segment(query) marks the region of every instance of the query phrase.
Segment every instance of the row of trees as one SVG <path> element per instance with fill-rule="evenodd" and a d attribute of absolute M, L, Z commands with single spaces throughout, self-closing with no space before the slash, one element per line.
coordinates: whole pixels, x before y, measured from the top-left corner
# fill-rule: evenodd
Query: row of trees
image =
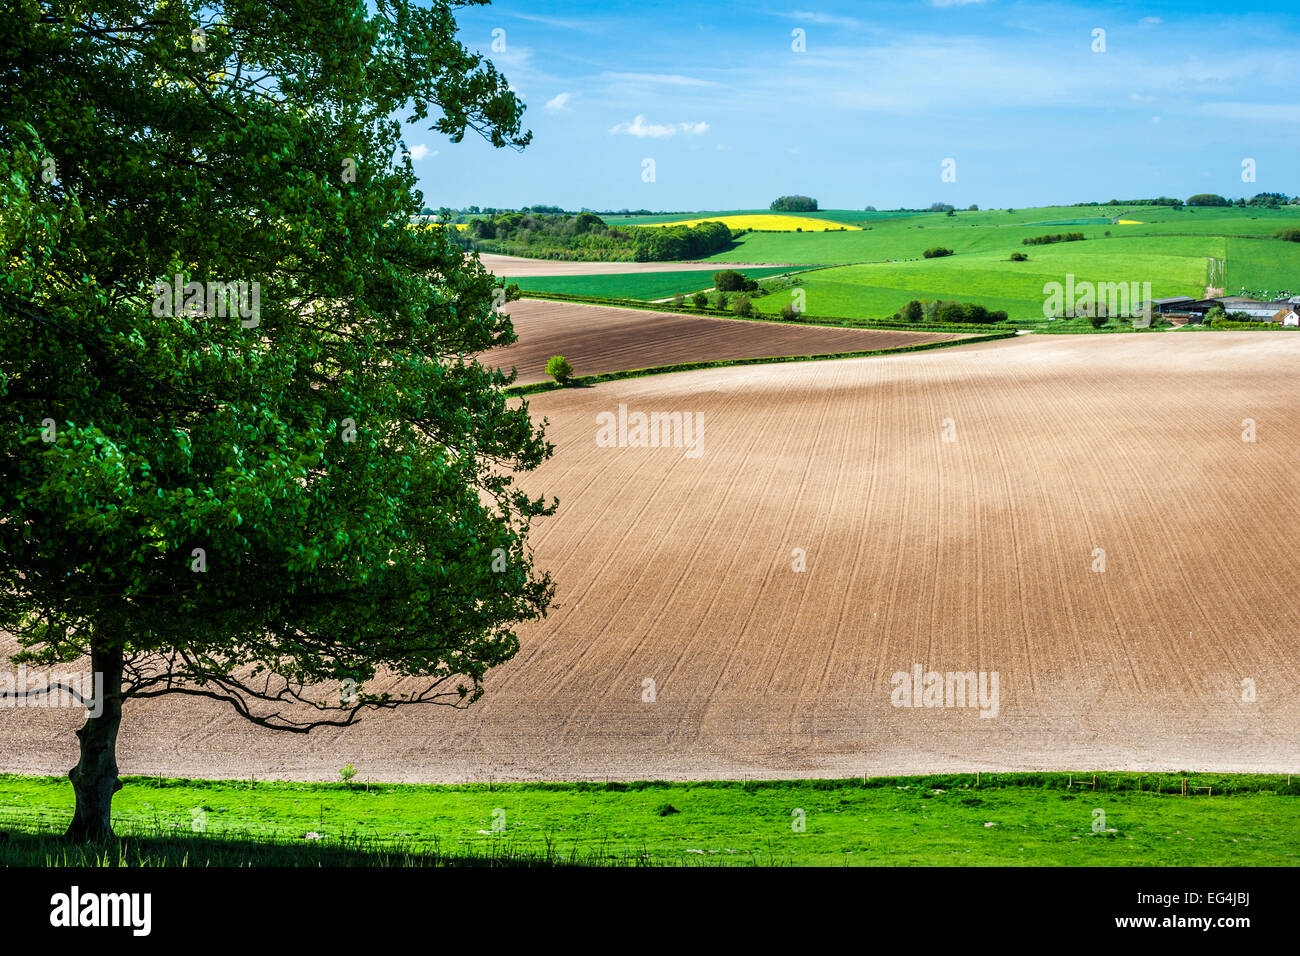
<path fill-rule="evenodd" d="M 1262 192 L 1249 199 L 1239 198 L 1232 200 L 1216 194 L 1198 194 L 1188 198 L 1186 205 L 1191 206 L 1228 207 L 1228 206 L 1243 207 L 1279 208 L 1289 204 L 1300 204 L 1300 197 L 1289 197 L 1285 194 L 1273 192 Z"/>
<path fill-rule="evenodd" d="M 460 209 L 443 206 L 435 210 L 428 206 L 422 207 L 420 214 L 425 217 L 438 217 L 459 223 L 465 222 L 469 216 L 490 215 L 513 212 L 558 215 L 567 212 L 563 208 L 555 205 L 538 204 L 517 208 L 481 207 L 477 205 L 470 205 Z"/>
<path fill-rule="evenodd" d="M 663 261 L 700 258 L 725 250 L 731 243 L 734 234 L 723 222 L 710 221 L 691 226 L 613 227 L 592 212 L 573 214 L 510 213 L 472 220 L 457 240 L 478 251 L 556 259 L 597 259 L 611 261 Z"/>
<path fill-rule="evenodd" d="M 1003 310 L 993 311 L 982 305 L 975 303 L 962 303 L 940 300 L 924 301 L 911 299 L 893 318 L 905 321 L 950 324 L 991 324 L 1005 322 L 1009 314 Z"/>
<path fill-rule="evenodd" d="M 494 216 L 471 219 L 465 230 L 457 232 L 455 239 L 478 251 L 552 259 L 596 259 L 616 261 L 633 261 L 636 248 L 635 230 L 610 227 L 597 215 L 585 212 L 574 215 L 532 212 L 507 212 Z"/>
<path fill-rule="evenodd" d="M 1225 207 L 1229 206 L 1244 207 L 1248 206 L 1274 208 L 1290 204 L 1300 204 L 1300 196 L 1290 197 L 1283 193 L 1271 192 L 1261 192 L 1250 198 L 1229 199 L 1217 194 L 1196 194 L 1185 200 L 1167 197 L 1123 200 L 1112 199 L 1104 203 L 1092 202 L 1081 202 L 1072 204 L 1077 207 L 1118 206 L 1157 206 L 1180 207 L 1185 206 Z"/>
<path fill-rule="evenodd" d="M 1067 232 L 1069 233 L 1051 234 L 1043 235 L 1035 237 L 1027 237 L 1021 240 L 1023 245 L 1043 245 L 1064 242 L 1081 241 L 1086 239 L 1085 235 L 1081 232 Z"/>

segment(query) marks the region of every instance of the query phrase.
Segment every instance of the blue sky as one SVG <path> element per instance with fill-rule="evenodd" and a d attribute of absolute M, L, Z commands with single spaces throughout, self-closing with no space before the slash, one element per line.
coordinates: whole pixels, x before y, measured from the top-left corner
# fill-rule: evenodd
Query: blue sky
<path fill-rule="evenodd" d="M 458 11 L 462 42 L 493 59 L 525 102 L 533 142 L 525 151 L 497 150 L 468 136 L 458 145 L 421 128 L 406 131 L 428 206 L 552 204 L 570 208 L 720 209 L 762 207 L 782 193 L 816 196 L 824 208 L 924 206 L 936 201 L 1002 207 L 1213 192 L 1231 196 L 1300 190 L 1300 16 L 1289 3 L 1022 3 L 1009 0 L 900 0 L 876 3 L 744 2 L 721 4 L 507 1 Z M 654 159 L 654 182 L 642 181 L 643 160 Z M 1243 182 L 1242 163 L 1254 160 L 1256 181 Z M 955 162 L 955 182 L 941 178 L 945 159 Z M 802 30 L 805 50 L 796 52 L 794 30 Z"/>

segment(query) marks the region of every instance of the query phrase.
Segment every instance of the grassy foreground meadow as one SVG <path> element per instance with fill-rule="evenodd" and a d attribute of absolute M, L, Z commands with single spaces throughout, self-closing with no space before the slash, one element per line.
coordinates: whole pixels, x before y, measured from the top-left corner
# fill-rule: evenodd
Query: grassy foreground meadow
<path fill-rule="evenodd" d="M 64 779 L 0 776 L 0 865 L 820 865 L 994 865 L 1149 866 L 1292 865 L 1300 854 L 1300 784 L 1285 776 L 1180 774 L 1049 773 L 751 782 L 667 783 L 663 782 L 473 785 L 317 784 L 129 778 L 114 804 L 114 823 L 122 843 L 112 847 L 72 848 L 57 841 L 71 804 L 72 790 Z"/>

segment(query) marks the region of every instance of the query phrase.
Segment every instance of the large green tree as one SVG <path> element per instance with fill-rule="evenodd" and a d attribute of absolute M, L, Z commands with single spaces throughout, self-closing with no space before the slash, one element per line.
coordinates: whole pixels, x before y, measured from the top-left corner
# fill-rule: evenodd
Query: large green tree
<path fill-rule="evenodd" d="M 434 228 L 408 225 L 424 204 L 402 138 L 402 122 L 425 125 L 457 142 L 472 130 L 499 147 L 523 148 L 522 107 L 493 66 L 458 43 L 453 2 L 394 0 L 10 0 L 0 24 L 0 579 L 0 627 L 18 636 L 18 661 L 49 665 L 81 660 L 106 683 L 79 736 L 70 839 L 106 839 L 118 776 L 115 746 L 125 701 L 169 694 L 223 700 L 258 725 L 291 732 L 351 723 L 367 709 L 476 700 L 486 671 L 516 653 L 515 625 L 546 613 L 554 587 L 533 565 L 528 530 L 555 503 L 524 494 L 513 480 L 552 452 L 526 408 L 503 393 L 510 377 L 477 362 L 476 354 L 514 339 L 491 276 Z M 406 678 L 391 695 L 366 691 L 377 674 Z"/>

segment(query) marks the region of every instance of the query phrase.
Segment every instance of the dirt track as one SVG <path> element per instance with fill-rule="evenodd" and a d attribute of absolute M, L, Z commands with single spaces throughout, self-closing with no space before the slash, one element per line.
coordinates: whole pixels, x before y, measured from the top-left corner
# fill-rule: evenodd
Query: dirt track
<path fill-rule="evenodd" d="M 484 267 L 497 276 L 517 278 L 693 271 L 715 272 L 724 269 L 765 268 L 782 263 L 743 263 L 690 261 L 680 262 L 592 262 L 534 259 L 486 253 L 480 253 L 479 257 Z M 808 266 L 791 266 L 802 269 Z"/>
<path fill-rule="evenodd" d="M 957 339 L 961 335 L 882 330 L 846 329 L 684 315 L 673 313 L 526 299 L 510 303 L 508 310 L 520 341 L 495 353 L 494 361 L 504 367 L 516 366 L 520 385 L 546 380 L 545 364 L 552 355 L 562 354 L 571 362 L 578 376 L 677 363 L 756 357 L 837 353 L 879 349 Z"/>
<path fill-rule="evenodd" d="M 557 456 L 523 484 L 561 497 L 560 514 L 541 526 L 537 555 L 560 581 L 559 604 L 547 621 L 523 630 L 520 656 L 490 678 L 487 696 L 466 714 L 439 710 L 370 717 L 358 728 L 304 738 L 260 732 L 213 704 L 151 702 L 128 706 L 119 755 L 124 773 L 329 779 L 348 761 L 373 780 L 792 777 L 992 769 L 1300 769 L 1300 591 L 1296 587 L 1296 531 L 1300 526 L 1300 395 L 1295 386 L 1300 336 L 1262 332 L 1035 337 L 881 358 L 696 371 L 532 397 L 534 413 L 548 418 Z M 0 770 L 63 773 L 76 761 L 72 713 L 0 710 Z M 894 708 L 890 675 L 913 667 L 999 673 L 1000 710 L 988 720 L 972 709 Z M 704 420 L 702 456 L 690 460 L 677 448 L 597 448 L 594 416 L 623 403 L 635 410 L 699 412 Z M 1258 442 L 1241 441 L 1243 418 L 1257 422 Z M 791 570 L 795 548 L 806 549 L 806 572 Z M 1105 548 L 1105 573 L 1091 572 L 1096 548 Z M 1258 699 L 1243 702 L 1242 680 L 1254 680 Z M 646 679 L 655 680 L 655 702 L 642 702 Z M 957 441 L 942 441 L 945 418 Z"/>

